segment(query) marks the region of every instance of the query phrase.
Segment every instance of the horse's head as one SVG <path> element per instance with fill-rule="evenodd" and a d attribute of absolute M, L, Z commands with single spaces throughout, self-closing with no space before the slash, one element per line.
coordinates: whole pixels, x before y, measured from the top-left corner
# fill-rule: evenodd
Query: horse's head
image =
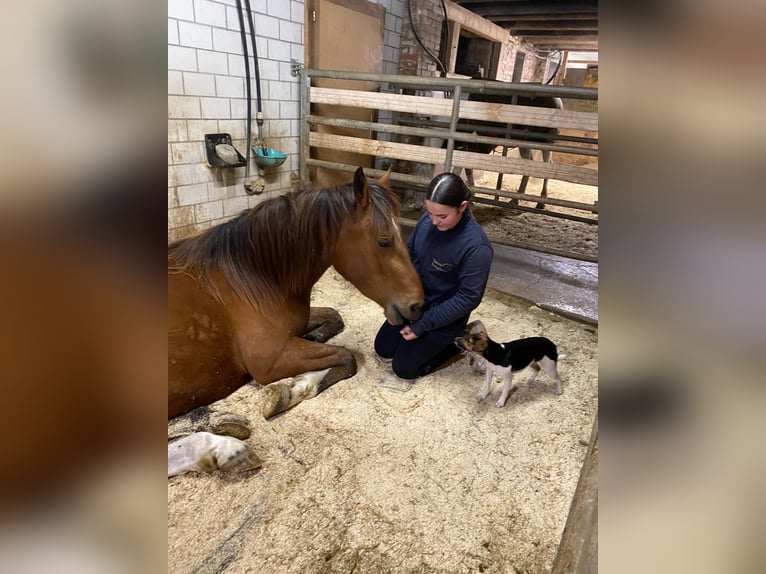
<path fill-rule="evenodd" d="M 366 296 L 382 306 L 388 319 L 400 324 L 405 319 L 415 320 L 420 317 L 425 294 L 420 279 L 412 263 L 395 218 L 398 213 L 398 203 L 388 187 L 389 172 L 376 183 L 368 181 L 361 166 L 355 173 L 352 185 L 356 204 L 354 217 L 346 219 L 340 231 L 338 243 L 331 262 L 338 272 L 353 284 Z"/>

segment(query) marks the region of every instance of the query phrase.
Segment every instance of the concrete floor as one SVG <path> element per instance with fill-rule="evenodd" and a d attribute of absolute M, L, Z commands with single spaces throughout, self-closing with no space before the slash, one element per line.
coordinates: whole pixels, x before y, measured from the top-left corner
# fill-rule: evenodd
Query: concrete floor
<path fill-rule="evenodd" d="M 598 325 L 598 264 L 501 245 L 493 244 L 495 255 L 488 285 L 492 288 L 531 302 L 545 309 L 579 321 L 594 325 Z"/>

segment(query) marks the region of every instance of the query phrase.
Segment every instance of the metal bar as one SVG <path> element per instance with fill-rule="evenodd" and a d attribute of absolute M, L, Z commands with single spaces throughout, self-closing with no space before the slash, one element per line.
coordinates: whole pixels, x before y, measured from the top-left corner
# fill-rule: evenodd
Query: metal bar
<path fill-rule="evenodd" d="M 300 70 L 300 89 L 301 93 L 300 104 L 300 137 L 299 141 L 300 147 L 299 161 L 300 167 L 300 180 L 307 183 L 310 179 L 308 166 L 306 162 L 310 155 L 310 145 L 309 141 L 310 125 L 307 119 L 310 115 L 310 94 L 311 80 L 305 69 Z"/>
<path fill-rule="evenodd" d="M 481 187 L 471 186 L 471 190 L 474 195 L 474 200 L 491 201 L 484 198 L 477 198 L 476 194 L 498 195 L 504 198 L 546 204 L 594 213 L 598 213 L 599 209 L 598 205 L 589 204 L 514 192 L 503 190 L 495 190 Z M 352 173 L 356 170 L 358 166 L 309 158 L 305 160 L 308 166 L 320 167 Z M 416 185 L 425 188 L 431 179 L 392 172 L 391 177 L 392 181 L 399 181 Z M 386 172 L 381 170 L 373 170 L 365 168 L 365 173 L 377 173 L 381 176 Z M 499 202 L 501 206 L 515 209 L 520 206 Z M 597 220 L 590 219 L 582 221 L 588 223 L 597 223 Z M 541 214 L 548 214 L 543 210 L 533 210 Z"/>
<path fill-rule="evenodd" d="M 474 186 L 470 186 L 475 198 L 477 193 L 481 193 L 487 195 L 497 195 L 509 199 L 516 199 L 533 202 L 547 204 L 594 213 L 598 213 L 599 209 L 597 205 L 589 204 L 533 195 L 515 192 L 499 189 L 492 189 Z"/>
<path fill-rule="evenodd" d="M 395 86 L 406 86 L 410 88 L 443 91 L 453 91 L 458 85 L 465 92 L 500 93 L 516 93 L 520 95 L 539 96 L 545 95 L 554 97 L 593 100 L 598 100 L 598 89 L 547 85 L 543 84 L 504 82 L 493 80 L 470 80 L 459 78 L 430 78 L 426 77 L 327 70 L 304 69 L 305 73 L 311 77 L 340 79 L 390 83 Z"/>
<path fill-rule="evenodd" d="M 462 89 L 459 85 L 454 88 L 452 112 L 450 120 L 450 133 L 456 132 L 457 125 L 459 121 L 459 109 Z M 447 141 L 447 146 L 444 169 L 446 173 L 452 170 L 452 159 L 455 141 L 454 137 L 449 137 Z"/>
<path fill-rule="evenodd" d="M 512 135 L 521 135 L 529 133 L 523 130 L 508 128 L 470 124 L 471 130 L 479 133 L 483 132 L 502 133 Z M 446 129 L 447 123 L 442 121 L 425 119 L 415 120 L 407 118 L 401 118 L 400 124 L 405 125 L 429 126 L 439 129 Z M 561 134 L 554 136 L 548 136 L 557 141 L 562 141 L 592 145 L 598 145 L 598 139 L 592 138 Z M 493 143 L 492 140 L 498 140 L 502 146 L 504 142 L 513 141 L 509 138 L 494 138 L 487 136 L 478 136 L 477 140 L 466 139 L 462 141 L 476 141 L 480 143 Z M 540 145 L 554 145 L 552 144 L 543 144 L 540 142 L 521 140 L 528 147 L 532 147 L 535 149 L 543 149 Z M 468 135 L 476 136 L 467 132 L 457 132 Z M 535 134 L 539 137 L 545 137 L 545 134 Z"/>
<path fill-rule="evenodd" d="M 377 132 L 413 135 L 431 138 L 446 139 L 452 138 L 457 141 L 473 143 L 483 143 L 514 147 L 522 146 L 527 148 L 598 157 L 598 151 L 590 148 L 584 148 L 511 139 L 482 136 L 466 132 L 451 132 L 447 130 L 399 126 L 392 124 L 335 118 L 328 118 L 320 116 L 309 115 L 307 119 L 308 123 L 343 127 L 367 129 Z M 409 126 L 419 125 L 409 120 L 401 122 Z M 447 125 L 440 122 L 434 122 L 443 125 Z"/>
<path fill-rule="evenodd" d="M 525 206 L 517 205 L 512 205 L 508 203 L 482 197 L 472 196 L 472 202 L 479 203 L 504 208 L 554 217 L 555 218 L 566 219 L 583 223 L 596 225 L 599 223 L 598 219 L 587 218 L 566 213 L 553 211 L 547 211 Z"/>

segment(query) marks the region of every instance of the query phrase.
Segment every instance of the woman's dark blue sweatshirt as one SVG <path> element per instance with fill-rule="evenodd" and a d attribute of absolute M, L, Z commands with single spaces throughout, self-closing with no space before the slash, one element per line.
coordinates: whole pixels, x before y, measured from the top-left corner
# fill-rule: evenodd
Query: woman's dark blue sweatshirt
<path fill-rule="evenodd" d="M 440 231 L 433 225 L 427 213 L 420 217 L 407 243 L 410 256 L 423 284 L 425 295 L 424 311 L 421 318 L 410 323 L 410 328 L 419 337 L 426 333 L 436 341 L 451 343 L 456 336 L 461 336 L 471 313 L 481 302 L 487 283 L 494 252 L 487 235 L 467 209 L 460 221 L 452 230 Z"/>

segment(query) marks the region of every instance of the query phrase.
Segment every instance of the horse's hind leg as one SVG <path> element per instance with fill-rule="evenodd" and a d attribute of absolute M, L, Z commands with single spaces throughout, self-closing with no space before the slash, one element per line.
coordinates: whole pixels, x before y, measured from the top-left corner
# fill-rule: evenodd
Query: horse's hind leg
<path fill-rule="evenodd" d="M 475 182 L 473 169 L 471 168 L 465 168 L 466 178 L 469 186 L 475 186 Z"/>
<path fill-rule="evenodd" d="M 339 313 L 335 309 L 327 307 L 311 307 L 309 319 L 306 333 L 302 337 L 307 340 L 321 343 L 325 342 L 342 331 L 345 326 L 343 321 Z"/>
<path fill-rule="evenodd" d="M 551 156 L 551 150 L 542 150 L 542 158 L 544 163 L 550 162 Z M 547 197 L 547 191 L 548 179 L 544 177 L 542 188 L 540 195 L 542 197 Z M 545 203 L 538 202 L 536 206 L 537 209 L 545 209 Z"/>
<path fill-rule="evenodd" d="M 253 452 L 247 444 L 238 439 L 226 436 L 220 436 L 207 432 L 196 432 L 168 444 L 168 477 L 174 476 L 188 472 L 211 472 L 215 470 L 230 471 L 240 471 L 258 469 L 262 464 L 261 460 Z"/>
<path fill-rule="evenodd" d="M 247 439 L 251 433 L 249 422 L 244 418 L 229 412 L 219 411 L 209 406 L 202 406 L 185 414 L 168 421 L 168 441 L 173 440 L 186 435 L 198 432 L 205 431 L 220 435 L 225 435 L 241 440 Z"/>
<path fill-rule="evenodd" d="M 528 148 L 520 147 L 518 148 L 521 159 L 532 160 L 532 150 Z M 525 193 L 528 185 L 529 177 L 528 175 L 523 175 L 519 186 L 518 193 Z M 518 199 L 513 199 L 510 203 L 514 205 L 518 205 Z"/>
<path fill-rule="evenodd" d="M 203 406 L 168 421 L 168 477 L 188 472 L 235 471 L 251 470 L 261 466 L 261 461 L 243 440 L 250 436 L 251 431 L 247 420 L 235 414 L 215 410 L 208 406 Z"/>

